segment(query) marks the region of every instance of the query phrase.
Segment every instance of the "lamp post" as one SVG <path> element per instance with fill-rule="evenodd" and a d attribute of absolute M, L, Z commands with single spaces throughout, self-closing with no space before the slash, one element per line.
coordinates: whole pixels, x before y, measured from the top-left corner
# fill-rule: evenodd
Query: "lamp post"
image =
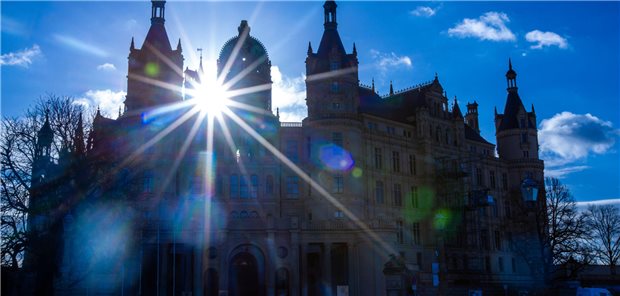
<path fill-rule="evenodd" d="M 529 178 L 525 178 L 521 184 L 521 191 L 524 202 L 528 203 L 528 205 L 537 201 L 538 193 L 538 186 L 537 182 Z"/>

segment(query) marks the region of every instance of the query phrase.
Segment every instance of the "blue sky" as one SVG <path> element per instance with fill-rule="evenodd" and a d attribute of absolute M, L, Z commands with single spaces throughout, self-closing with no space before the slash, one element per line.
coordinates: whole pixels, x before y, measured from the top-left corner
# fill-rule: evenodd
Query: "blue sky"
<path fill-rule="evenodd" d="M 546 174 L 560 177 L 580 201 L 620 198 L 620 156 L 617 142 L 620 130 L 620 2 L 362 2 L 340 1 L 337 14 L 340 34 L 346 49 L 350 52 L 355 41 L 360 63 L 360 82 L 369 85 L 373 77 L 381 95 L 387 93 L 392 80 L 396 90 L 431 80 L 436 71 L 450 98 L 456 96 L 462 109 L 468 101 L 476 100 L 479 104 L 481 130 L 484 137 L 494 143 L 493 109 L 503 112 L 506 95 L 505 75 L 509 56 L 518 75 L 519 93 L 527 108 L 534 104 L 538 118 L 541 153 L 546 162 Z M 127 58 L 131 37 L 135 37 L 137 47 L 141 47 L 150 23 L 150 2 L 11 2 L 1 1 L 1 111 L 3 116 L 18 116 L 38 98 L 48 93 L 73 96 L 85 104 L 98 105 L 111 116 L 115 114 L 126 90 Z M 224 41 L 236 35 L 240 20 L 248 19 L 252 34 L 266 45 L 273 67 L 274 107 L 280 107 L 283 121 L 297 121 L 305 116 L 304 63 L 309 40 L 317 50 L 323 28 L 322 2 L 183 2 L 169 1 L 166 5 L 166 26 L 173 46 L 181 38 L 186 66 L 197 67 L 196 48 L 203 48 L 206 63 L 212 66 Z"/>

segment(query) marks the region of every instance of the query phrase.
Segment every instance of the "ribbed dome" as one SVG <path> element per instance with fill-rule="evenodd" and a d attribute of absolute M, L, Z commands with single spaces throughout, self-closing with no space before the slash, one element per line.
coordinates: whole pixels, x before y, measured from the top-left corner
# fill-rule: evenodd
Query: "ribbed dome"
<path fill-rule="evenodd" d="M 218 75 L 220 75 L 227 62 L 231 57 L 235 59 L 231 65 L 230 72 L 235 73 L 241 71 L 251 65 L 255 69 L 254 73 L 264 73 L 270 80 L 270 66 L 271 66 L 265 46 L 257 39 L 249 35 L 250 29 L 246 20 L 243 20 L 238 28 L 239 35 L 228 40 L 221 49 L 218 60 Z M 239 50 L 235 56 L 233 56 L 233 52 L 239 42 L 243 42 L 240 46 Z"/>

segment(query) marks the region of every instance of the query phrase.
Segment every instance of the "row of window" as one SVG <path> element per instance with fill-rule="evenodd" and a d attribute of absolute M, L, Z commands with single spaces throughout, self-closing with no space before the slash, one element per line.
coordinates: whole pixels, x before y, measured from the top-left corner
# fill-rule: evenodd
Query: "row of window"
<path fill-rule="evenodd" d="M 475 168 L 475 179 L 474 181 L 476 185 L 481 186 L 487 186 L 491 189 L 498 189 L 496 173 L 494 170 L 488 170 L 488 185 L 483 176 L 483 172 L 481 168 Z M 502 173 L 501 178 L 501 190 L 508 190 L 508 177 L 507 173 Z"/>
<path fill-rule="evenodd" d="M 402 192 L 402 188 L 401 184 L 395 183 L 397 184 L 393 184 L 392 190 L 393 204 L 394 206 L 401 207 L 404 205 L 403 201 Z M 381 181 L 376 181 L 375 188 L 375 200 L 376 204 L 384 204 L 385 202 L 384 193 L 385 195 L 384 183 Z M 419 201 L 418 190 L 417 186 L 411 186 L 410 189 L 411 204 L 413 208 L 419 208 Z"/>
<path fill-rule="evenodd" d="M 411 235 L 412 243 L 415 245 L 421 245 L 421 239 L 420 224 L 419 222 L 415 222 L 411 224 Z M 399 244 L 403 244 L 404 242 L 404 238 L 403 221 L 401 220 L 397 220 L 396 223 L 396 239 Z"/>
<path fill-rule="evenodd" d="M 374 164 L 375 168 L 379 170 L 383 168 L 383 157 L 382 148 L 376 147 L 374 151 Z M 396 151 L 392 151 L 392 170 L 397 173 L 401 172 L 401 167 L 400 152 Z M 408 173 L 412 175 L 416 175 L 417 173 L 416 156 L 410 153 L 407 160 L 408 167 Z"/>

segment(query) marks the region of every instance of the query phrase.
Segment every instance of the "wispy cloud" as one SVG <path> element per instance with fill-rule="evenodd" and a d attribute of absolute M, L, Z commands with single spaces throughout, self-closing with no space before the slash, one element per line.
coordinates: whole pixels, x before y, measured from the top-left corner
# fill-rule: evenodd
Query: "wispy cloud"
<path fill-rule="evenodd" d="M 416 16 L 427 17 L 431 17 L 435 15 L 438 9 L 436 7 L 435 9 L 427 6 L 418 6 L 417 8 L 409 12 L 413 15 Z"/>
<path fill-rule="evenodd" d="M 590 168 L 589 166 L 581 165 L 575 165 L 577 166 L 555 167 L 549 167 L 549 166 L 545 168 L 544 173 L 546 177 L 563 178 L 569 174 L 582 171 Z"/>
<path fill-rule="evenodd" d="M 606 199 L 587 201 L 580 201 L 576 202 L 576 206 L 582 211 L 587 209 L 587 207 L 592 205 L 594 206 L 613 205 L 620 206 L 620 198 L 615 198 L 611 199 Z"/>
<path fill-rule="evenodd" d="M 376 66 L 383 74 L 387 71 L 392 68 L 399 67 L 412 68 L 412 61 L 410 57 L 405 55 L 400 56 L 393 52 L 388 53 L 384 53 L 374 49 L 371 49 L 370 52 L 372 57 L 375 61 Z"/>
<path fill-rule="evenodd" d="M 83 96 L 75 100 L 75 103 L 82 105 L 87 109 L 99 108 L 104 115 L 109 117 L 116 118 L 118 114 L 118 109 L 122 104 L 126 95 L 126 91 L 115 91 L 108 89 L 104 90 L 90 90 L 86 92 Z"/>
<path fill-rule="evenodd" d="M 516 37 L 506 25 L 510 20 L 506 14 L 501 12 L 488 12 L 476 19 L 472 19 L 466 18 L 454 27 L 448 30 L 448 35 L 461 38 L 469 38 L 467 37 L 477 38 L 481 40 L 500 41 L 515 41 Z"/>
<path fill-rule="evenodd" d="M 533 49 L 541 49 L 547 46 L 547 47 L 556 46 L 560 48 L 565 49 L 568 47 L 568 43 L 566 39 L 556 33 L 552 32 L 543 32 L 539 30 L 534 30 L 527 33 L 525 37 L 527 41 L 535 44 L 530 47 Z"/>
<path fill-rule="evenodd" d="M 305 78 L 302 74 L 298 77 L 290 78 L 283 75 L 280 71 L 278 66 L 271 66 L 271 74 L 273 83 L 272 88 L 272 104 L 274 108 L 279 108 L 280 112 L 280 120 L 283 122 L 296 122 L 300 121 L 307 116 L 307 109 L 305 101 L 306 94 L 305 91 Z"/>
<path fill-rule="evenodd" d="M 545 160 L 547 168 L 546 173 L 551 175 L 555 174 L 559 178 L 571 173 L 579 171 L 589 168 L 587 166 L 581 165 L 574 165 L 575 161 L 585 161 L 590 154 L 604 154 L 611 150 L 617 138 L 620 134 L 619 130 L 614 128 L 611 122 L 602 120 L 597 117 L 590 114 L 574 114 L 566 111 L 555 115 L 551 118 L 542 120 L 539 129 L 539 137 L 541 158 Z"/>
<path fill-rule="evenodd" d="M 7 66 L 15 66 L 28 67 L 34 61 L 32 60 L 42 54 L 40 47 L 35 43 L 31 48 L 27 48 L 21 51 L 11 52 L 4 54 L 0 55 L 0 65 Z"/>
<path fill-rule="evenodd" d="M 20 36 L 28 34 L 26 29 L 21 22 L 18 21 L 3 14 L 0 18 L 1 25 L 0 28 L 2 32 L 14 35 L 18 35 Z"/>
<path fill-rule="evenodd" d="M 85 53 L 86 53 L 101 57 L 107 57 L 108 53 L 102 49 L 96 46 L 87 43 L 70 36 L 55 34 L 54 37 L 55 40 L 64 45 Z"/>
<path fill-rule="evenodd" d="M 113 64 L 109 63 L 105 63 L 97 66 L 97 70 L 104 71 L 111 71 L 116 70 L 116 68 Z"/>

